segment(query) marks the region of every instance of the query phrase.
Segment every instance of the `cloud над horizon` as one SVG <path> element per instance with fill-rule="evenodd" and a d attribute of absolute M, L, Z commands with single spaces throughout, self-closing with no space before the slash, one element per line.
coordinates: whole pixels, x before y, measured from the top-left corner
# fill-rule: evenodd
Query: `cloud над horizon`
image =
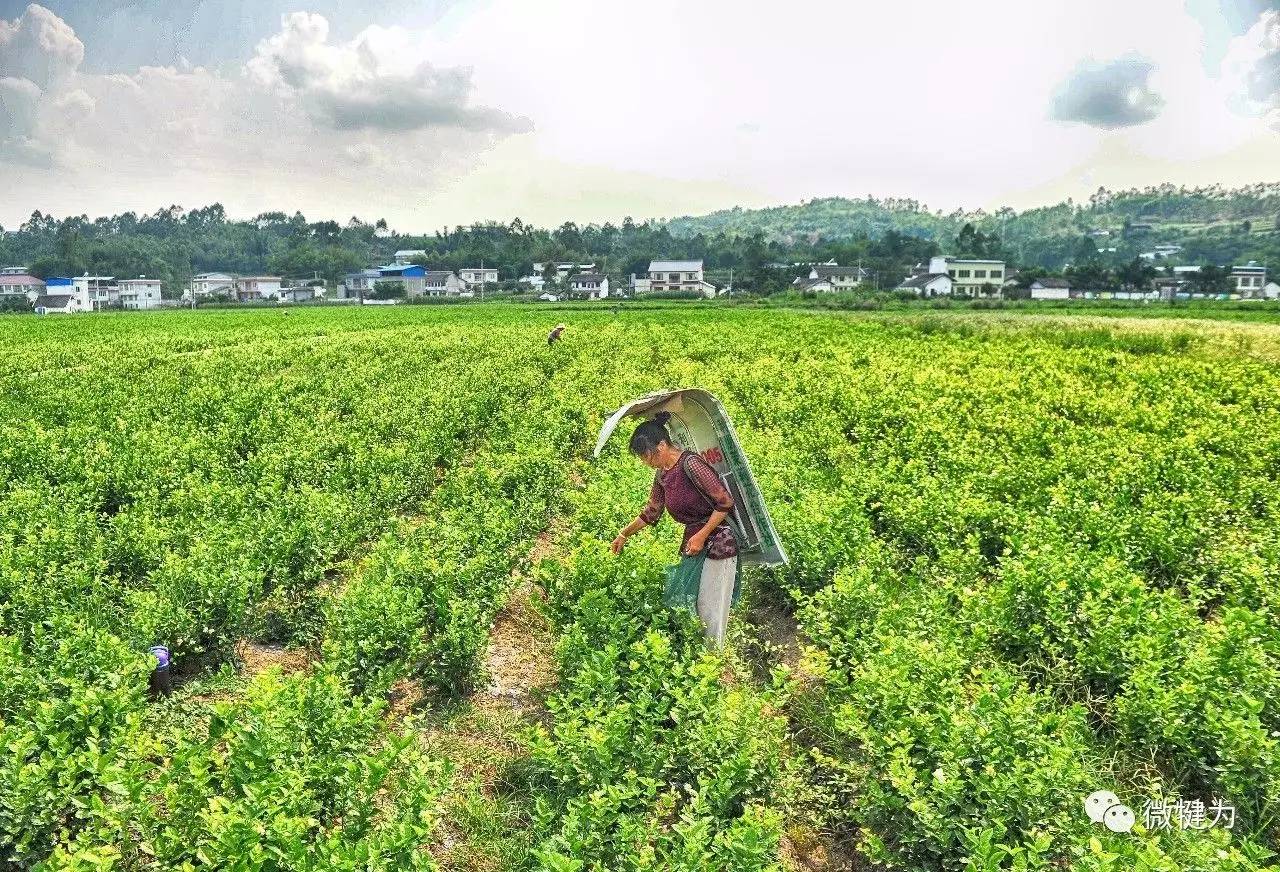
<path fill-rule="evenodd" d="M 1103 129 L 1113 129 L 1140 125 L 1157 118 L 1165 104 L 1164 98 L 1151 89 L 1150 80 L 1156 65 L 1139 55 L 1128 55 L 1105 63 L 1088 60 L 1081 63 L 1055 92 L 1051 106 L 1051 117 L 1058 121 L 1076 122 Z"/>
<path fill-rule="evenodd" d="M 512 133 L 530 132 L 533 124 L 527 119 L 490 107 L 474 107 L 469 104 L 472 88 L 469 69 L 439 68 L 424 60 L 417 60 L 412 36 L 401 28 L 370 27 L 346 45 L 330 44 L 328 22 L 320 15 L 298 12 L 283 16 L 280 32 L 261 42 L 246 68 L 255 81 L 298 99 L 314 120 L 338 130 L 371 130 L 404 131 L 436 127 L 452 127 L 475 132 Z"/>

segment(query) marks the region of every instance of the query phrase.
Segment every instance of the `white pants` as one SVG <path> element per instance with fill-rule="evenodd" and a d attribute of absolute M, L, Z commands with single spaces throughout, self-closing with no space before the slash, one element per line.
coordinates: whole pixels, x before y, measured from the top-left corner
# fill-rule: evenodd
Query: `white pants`
<path fill-rule="evenodd" d="M 697 613 L 705 625 L 705 636 L 719 648 L 723 644 L 737 571 L 737 556 L 718 560 L 706 559 L 701 573 L 697 605 Z"/>

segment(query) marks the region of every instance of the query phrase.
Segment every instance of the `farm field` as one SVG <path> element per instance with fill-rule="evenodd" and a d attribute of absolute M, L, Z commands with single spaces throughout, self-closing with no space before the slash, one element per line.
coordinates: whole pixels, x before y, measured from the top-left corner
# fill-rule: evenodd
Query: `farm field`
<path fill-rule="evenodd" d="M 1268 323 L 963 312 L 847 314 L 695 307 L 582 311 L 494 305 L 146 314 L 0 319 L 0 340 L 13 362 L 0 399 L 0 868 L 55 870 L 784 870 L 1255 870 L 1280 868 L 1280 329 Z M 698 385 L 722 398 L 742 440 L 792 563 L 749 573 L 724 652 L 706 651 L 695 621 L 661 606 L 663 575 L 679 539 L 669 518 L 612 558 L 607 542 L 643 506 L 650 476 L 617 435 L 597 462 L 589 454 L 601 421 L 625 401 L 659 388 Z M 1231 807 L 1233 826 L 1142 826 L 1146 802 Z M 1110 789 L 1138 816 L 1133 832 L 1113 833 L 1084 814 L 1085 796 Z M 177 687 L 170 698 L 148 698 L 149 645 L 173 648 Z M 561 346 L 547 348 L 545 331 L 559 318 L 571 325 Z"/>

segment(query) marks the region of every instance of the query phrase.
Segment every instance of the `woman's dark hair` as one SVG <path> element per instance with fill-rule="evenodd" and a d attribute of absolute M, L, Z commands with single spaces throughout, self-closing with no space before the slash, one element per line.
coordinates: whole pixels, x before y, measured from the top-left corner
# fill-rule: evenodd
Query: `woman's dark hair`
<path fill-rule="evenodd" d="M 653 451 L 663 442 L 670 444 L 671 440 L 665 425 L 671 416 L 669 412 L 663 411 L 655 415 L 653 419 L 645 421 L 638 425 L 631 437 L 629 444 L 630 451 L 637 455 L 644 455 Z"/>

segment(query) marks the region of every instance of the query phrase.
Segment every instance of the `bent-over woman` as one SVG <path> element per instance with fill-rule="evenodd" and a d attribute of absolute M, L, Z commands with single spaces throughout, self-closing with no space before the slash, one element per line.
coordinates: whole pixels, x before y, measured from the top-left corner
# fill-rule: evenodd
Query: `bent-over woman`
<path fill-rule="evenodd" d="M 646 526 L 657 524 L 665 509 L 684 529 L 680 554 L 690 557 L 705 552 L 696 604 L 697 615 L 704 621 L 706 636 L 718 646 L 723 642 L 737 577 L 738 545 L 726 520 L 734 505 L 732 497 L 712 467 L 701 456 L 674 446 L 665 425 L 671 413 L 661 412 L 652 420 L 641 423 L 631 437 L 629 448 L 642 462 L 656 470 L 648 502 L 637 518 L 620 531 L 610 546 L 614 554 L 620 553 L 628 539 Z"/>

